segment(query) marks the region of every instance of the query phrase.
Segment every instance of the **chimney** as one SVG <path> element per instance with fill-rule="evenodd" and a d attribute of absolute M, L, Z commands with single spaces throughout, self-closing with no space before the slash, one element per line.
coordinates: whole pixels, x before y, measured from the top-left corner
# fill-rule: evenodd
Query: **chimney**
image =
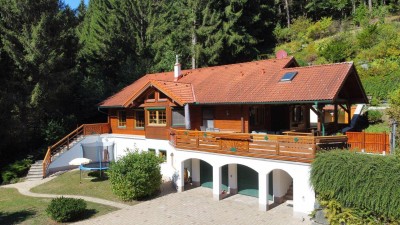
<path fill-rule="evenodd" d="M 174 66 L 174 81 L 178 81 L 178 80 L 181 75 L 181 64 L 179 62 L 178 55 L 176 55 L 176 62 Z"/>

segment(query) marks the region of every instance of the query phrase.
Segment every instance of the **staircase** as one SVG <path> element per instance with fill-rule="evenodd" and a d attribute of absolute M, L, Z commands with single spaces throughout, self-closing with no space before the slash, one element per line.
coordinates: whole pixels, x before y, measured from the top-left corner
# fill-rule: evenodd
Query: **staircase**
<path fill-rule="evenodd" d="M 32 164 L 26 177 L 26 180 L 29 181 L 38 180 L 42 179 L 42 174 L 43 176 L 42 170 L 43 172 L 43 165 L 42 167 L 43 160 L 39 160 Z"/>
<path fill-rule="evenodd" d="M 291 183 L 286 194 L 285 193 L 284 200 L 285 202 L 289 201 L 293 201 L 293 183 Z"/>
<path fill-rule="evenodd" d="M 111 129 L 110 124 L 106 123 L 102 123 L 98 124 L 84 124 L 80 126 L 55 144 L 51 146 L 49 146 L 45 156 L 42 163 L 42 177 L 46 177 L 48 174 L 48 169 L 50 164 L 58 157 L 67 151 L 72 147 L 79 142 L 87 135 L 110 133 Z"/>

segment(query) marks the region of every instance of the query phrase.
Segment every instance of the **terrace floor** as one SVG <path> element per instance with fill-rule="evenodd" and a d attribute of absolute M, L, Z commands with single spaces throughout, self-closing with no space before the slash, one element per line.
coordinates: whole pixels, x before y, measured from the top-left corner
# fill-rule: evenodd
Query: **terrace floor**
<path fill-rule="evenodd" d="M 288 225 L 311 224 L 309 218 L 293 218 L 293 208 L 289 205 L 284 203 L 266 212 L 258 211 L 258 200 L 257 198 L 240 195 L 235 195 L 220 201 L 213 200 L 212 195 L 212 190 L 207 188 L 199 187 L 184 192 L 167 194 L 161 197 L 110 213 L 106 215 L 96 218 L 76 223 L 77 224 L 86 224 L 90 225 L 103 224 L 125 224 L 164 225 L 171 224 L 175 225 L 186 224 L 239 224 Z M 167 190 L 163 191 L 172 192 Z"/>

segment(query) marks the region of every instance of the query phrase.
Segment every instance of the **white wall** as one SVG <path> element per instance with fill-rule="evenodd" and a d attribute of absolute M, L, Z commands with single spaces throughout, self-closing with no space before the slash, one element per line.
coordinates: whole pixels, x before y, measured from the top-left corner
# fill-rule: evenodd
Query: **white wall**
<path fill-rule="evenodd" d="M 289 187 L 292 182 L 292 178 L 288 173 L 283 170 L 277 169 L 278 170 L 273 170 L 273 195 L 276 197 L 282 197 L 286 194 Z"/>
<path fill-rule="evenodd" d="M 310 164 L 273 160 L 225 155 L 184 150 L 177 150 L 174 152 L 178 164 L 188 159 L 194 158 L 203 160 L 215 167 L 221 167 L 228 164 L 239 164 L 247 166 L 253 169 L 263 176 L 267 176 L 272 171 L 277 169 L 284 170 L 280 173 L 288 173 L 282 177 L 282 183 L 289 183 L 289 177 L 293 178 L 293 211 L 300 216 L 311 213 L 314 208 L 315 194 L 310 185 L 309 179 L 310 177 Z M 179 168 L 177 165 L 175 168 Z"/>
<path fill-rule="evenodd" d="M 298 215 L 308 214 L 313 210 L 315 199 L 315 195 L 313 189 L 309 186 L 310 168 L 310 164 L 289 162 L 255 158 L 234 156 L 175 149 L 168 141 L 164 140 L 146 139 L 142 136 L 106 134 L 100 135 L 88 136 L 80 143 L 87 143 L 99 141 L 106 142 L 115 142 L 115 154 L 117 159 L 126 154 L 126 149 L 133 150 L 137 148 L 141 151 L 150 148 L 156 149 L 157 153 L 161 149 L 167 151 L 167 161 L 161 165 L 161 170 L 164 180 L 174 180 L 174 175 L 178 174 L 180 168 L 191 168 L 189 160 L 187 164 L 181 164 L 186 160 L 193 158 L 203 160 L 215 167 L 219 167 L 230 164 L 240 164 L 245 165 L 253 169 L 263 176 L 267 176 L 272 170 L 280 169 L 284 171 L 277 172 L 281 175 L 281 183 L 284 185 L 288 183 L 290 177 L 293 178 L 293 198 L 294 212 L 301 213 Z M 81 147 L 78 143 L 70 150 L 54 161 L 49 167 L 55 169 L 58 167 L 68 166 L 68 162 L 77 157 L 82 157 Z"/>
<path fill-rule="evenodd" d="M 127 135 L 111 134 L 104 134 L 100 135 L 93 135 L 87 136 L 81 141 L 77 143 L 69 150 L 61 155 L 62 156 L 57 158 L 49 165 L 49 170 L 53 172 L 65 169 L 70 169 L 69 162 L 74 159 L 83 157 L 82 154 L 81 143 L 104 142 L 115 142 L 114 148 L 115 154 L 116 159 L 117 159 L 123 156 L 129 151 L 133 151 L 136 149 L 140 151 L 147 151 L 149 148 L 156 149 L 156 154 L 159 154 L 159 150 L 167 150 L 167 161 L 161 164 L 161 171 L 163 175 L 163 180 L 171 180 L 173 175 L 175 171 L 172 164 L 173 158 L 171 155 L 175 150 L 169 143 L 168 141 L 164 140 L 146 139 L 142 136 Z"/>

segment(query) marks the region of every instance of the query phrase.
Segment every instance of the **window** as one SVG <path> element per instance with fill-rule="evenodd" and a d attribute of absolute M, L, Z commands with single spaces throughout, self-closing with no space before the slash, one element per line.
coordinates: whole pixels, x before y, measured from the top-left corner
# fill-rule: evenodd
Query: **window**
<path fill-rule="evenodd" d="M 283 82 L 288 81 L 292 81 L 297 74 L 299 72 L 293 71 L 295 72 L 288 72 L 284 74 L 280 81 Z"/>
<path fill-rule="evenodd" d="M 159 157 L 163 159 L 165 163 L 167 160 L 167 151 L 165 150 L 159 150 Z"/>
<path fill-rule="evenodd" d="M 251 107 L 250 108 L 250 125 L 253 126 L 261 126 L 265 124 L 266 112 L 264 107 L 262 106 L 253 106 Z"/>
<path fill-rule="evenodd" d="M 165 109 L 153 110 L 152 109 L 148 111 L 148 117 L 149 125 L 166 125 L 166 111 Z"/>
<path fill-rule="evenodd" d="M 154 154 L 155 155 L 156 154 L 156 150 L 152 148 L 150 148 L 149 147 L 148 152 Z"/>
<path fill-rule="evenodd" d="M 172 126 L 184 126 L 185 124 L 185 116 L 184 109 L 182 108 L 172 109 Z"/>
<path fill-rule="evenodd" d="M 118 111 L 118 127 L 121 127 L 125 128 L 126 126 L 126 111 Z"/>
<path fill-rule="evenodd" d="M 144 128 L 145 124 L 144 113 L 145 112 L 141 110 L 139 111 L 135 111 L 135 120 L 136 118 L 135 127 L 138 128 Z"/>
<path fill-rule="evenodd" d="M 295 106 L 293 107 L 292 116 L 292 121 L 295 122 L 302 122 L 304 118 L 303 111 L 302 107 L 300 106 Z"/>

